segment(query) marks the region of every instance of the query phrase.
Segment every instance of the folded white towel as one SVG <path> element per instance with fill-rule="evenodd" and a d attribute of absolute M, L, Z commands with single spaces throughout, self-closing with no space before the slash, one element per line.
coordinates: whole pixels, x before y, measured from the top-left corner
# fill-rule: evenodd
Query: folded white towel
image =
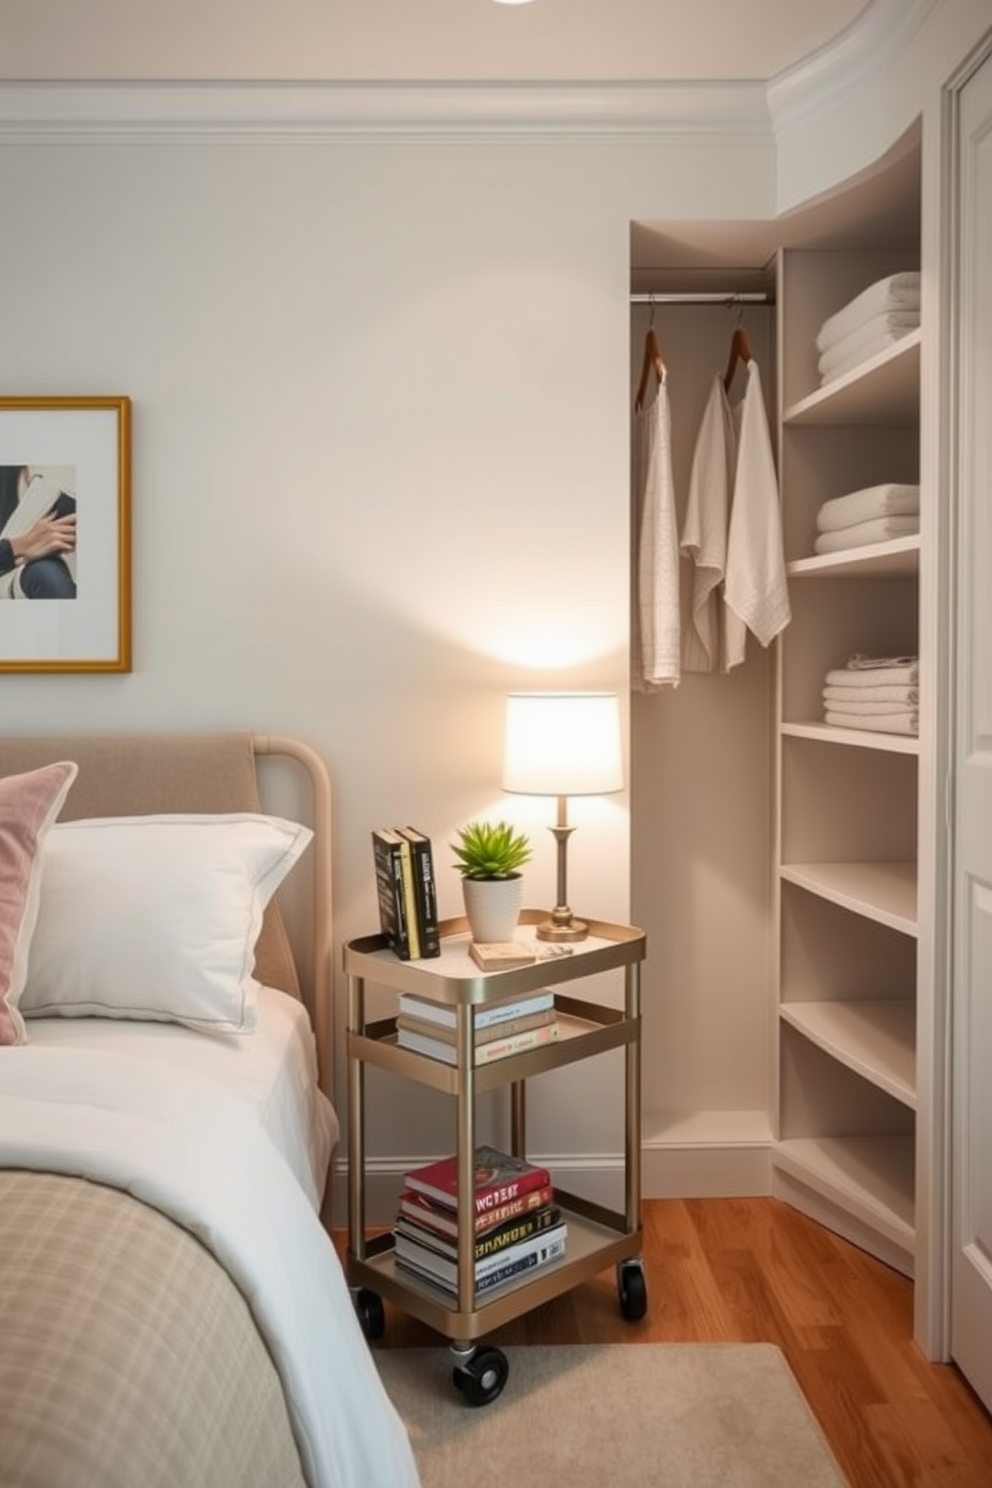
<path fill-rule="evenodd" d="M 920 485 L 886 483 L 858 490 L 825 502 L 819 509 L 816 525 L 820 532 L 833 531 L 884 516 L 919 513 Z"/>
<path fill-rule="evenodd" d="M 858 701 L 891 704 L 901 707 L 919 704 L 919 689 L 917 685 L 903 684 L 888 684 L 860 686 L 846 682 L 842 684 L 828 684 L 823 689 L 824 702 L 833 703 L 842 708 L 849 706 Z M 863 677 L 871 674 L 860 673 L 856 676 Z M 829 675 L 836 676 L 837 672 Z"/>
<path fill-rule="evenodd" d="M 887 311 L 919 309 L 920 301 L 920 273 L 913 271 L 904 271 L 880 279 L 852 299 L 840 310 L 825 320 L 816 338 L 817 352 L 826 350 L 872 317 Z"/>
<path fill-rule="evenodd" d="M 825 698 L 825 710 L 854 717 L 878 717 L 911 711 L 906 701 L 892 702 L 852 699 L 849 695 L 840 700 Z M 841 689 L 831 689 L 835 694 Z"/>
<path fill-rule="evenodd" d="M 879 331 L 871 341 L 862 346 L 849 351 L 836 365 L 832 365 L 828 371 L 821 374 L 820 385 L 824 386 L 849 373 L 859 370 L 874 357 L 883 352 L 887 352 L 905 338 L 915 327 L 905 328 L 888 328 Z"/>
<path fill-rule="evenodd" d="M 919 514 L 900 516 L 882 517 L 848 526 L 835 531 L 821 533 L 814 542 L 814 553 L 819 554 L 833 553 L 891 540 L 919 533 Z"/>
<path fill-rule="evenodd" d="M 855 666 L 853 657 L 846 667 L 827 671 L 824 684 L 829 687 L 841 686 L 853 689 L 874 688 L 882 685 L 917 686 L 919 681 L 917 658 L 906 658 L 880 659 L 879 664 L 868 667 Z"/>
<path fill-rule="evenodd" d="M 848 728 L 866 728 L 871 731 L 897 734 L 918 735 L 918 711 L 908 710 L 897 714 L 874 717 L 869 720 L 852 715 L 826 711 L 825 722 L 829 725 Z"/>
<path fill-rule="evenodd" d="M 823 380 L 830 378 L 868 358 L 920 325 L 920 311 L 914 310 L 888 311 L 873 317 L 834 345 L 823 351 L 818 358 L 818 369 Z"/>

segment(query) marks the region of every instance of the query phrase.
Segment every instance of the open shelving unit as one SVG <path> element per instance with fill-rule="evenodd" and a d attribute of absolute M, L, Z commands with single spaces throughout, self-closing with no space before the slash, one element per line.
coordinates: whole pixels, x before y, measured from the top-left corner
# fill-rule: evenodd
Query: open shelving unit
<path fill-rule="evenodd" d="M 825 555 L 814 555 L 817 511 L 824 500 L 885 481 L 918 482 L 921 330 L 912 331 L 893 346 L 837 380 L 818 387 L 815 336 L 825 318 L 885 274 L 919 267 L 920 235 L 893 242 L 880 221 L 874 247 L 868 223 L 849 244 L 783 249 L 779 257 L 780 350 L 779 453 L 784 538 L 793 617 L 779 644 L 776 686 L 776 875 L 777 887 L 776 1136 L 772 1162 L 775 1193 L 912 1277 L 915 1263 L 915 1158 L 918 938 L 917 862 L 920 741 L 912 736 L 827 726 L 823 717 L 822 688 L 827 670 L 844 666 L 851 655 L 919 656 L 920 536 Z"/>

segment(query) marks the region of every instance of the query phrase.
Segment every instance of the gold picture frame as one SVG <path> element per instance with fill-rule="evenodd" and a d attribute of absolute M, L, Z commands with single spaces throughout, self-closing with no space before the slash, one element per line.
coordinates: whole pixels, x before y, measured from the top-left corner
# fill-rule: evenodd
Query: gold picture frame
<path fill-rule="evenodd" d="M 127 672 L 131 670 L 130 473 L 130 399 L 122 396 L 0 397 L 0 672 Z"/>

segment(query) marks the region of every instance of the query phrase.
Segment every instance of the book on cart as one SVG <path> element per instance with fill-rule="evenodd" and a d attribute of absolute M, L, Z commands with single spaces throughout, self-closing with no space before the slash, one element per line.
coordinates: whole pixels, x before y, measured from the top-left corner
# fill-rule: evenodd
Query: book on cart
<path fill-rule="evenodd" d="M 404 1189 L 399 1199 L 399 1215 L 447 1240 L 457 1240 L 458 1226 L 456 1211 L 446 1204 L 441 1204 L 423 1194 L 411 1189 Z M 511 1221 L 547 1207 L 553 1202 L 553 1186 L 548 1183 L 475 1215 L 474 1230 L 477 1238 Z"/>
<path fill-rule="evenodd" d="M 432 844 L 430 837 L 413 827 L 396 827 L 397 834 L 410 844 L 413 875 L 413 882 L 420 946 L 421 958 L 432 958 L 440 956 L 441 948 Z"/>
<path fill-rule="evenodd" d="M 474 1211 L 476 1215 L 490 1212 L 522 1196 L 551 1184 L 551 1176 L 547 1169 L 514 1155 L 505 1153 L 487 1144 L 478 1144 L 474 1156 Z M 405 1176 L 405 1187 L 435 1200 L 452 1211 L 458 1211 L 458 1165 L 456 1156 L 450 1156 L 408 1171 Z"/>
<path fill-rule="evenodd" d="M 474 1260 L 479 1261 L 504 1251 L 536 1235 L 556 1227 L 562 1221 L 562 1211 L 558 1205 L 550 1201 L 543 1205 L 477 1232 L 474 1244 Z M 450 1259 L 458 1260 L 457 1230 L 448 1236 L 429 1225 L 413 1219 L 401 1208 L 396 1220 L 394 1233 L 425 1246 Z"/>
<path fill-rule="evenodd" d="M 474 1028 L 474 1042 L 476 1046 L 550 1024 L 557 1020 L 554 1006 L 516 1018 L 512 1018 Z M 455 1046 L 456 1036 L 456 1027 L 431 1022 L 415 1015 L 399 1012 L 396 1019 L 397 1030 L 403 1030 Z"/>
<path fill-rule="evenodd" d="M 403 880 L 401 838 L 390 828 L 374 828 L 371 833 L 380 923 L 381 930 L 395 954 L 402 960 L 410 960 L 412 955 L 407 906 Z"/>
<path fill-rule="evenodd" d="M 372 837 L 380 927 L 397 956 L 404 961 L 439 957 L 441 950 L 431 838 L 412 827 L 386 828 L 373 828 Z"/>
<path fill-rule="evenodd" d="M 554 1008 L 554 991 L 545 988 L 502 1003 L 480 1005 L 475 1008 L 474 1023 L 476 1033 L 495 1024 L 509 1021 Z M 451 1029 L 455 1029 L 457 1011 L 454 1006 L 430 1001 L 414 994 L 400 993 L 398 1000 L 398 1013 Z"/>
<path fill-rule="evenodd" d="M 485 1041 L 476 1041 L 474 1048 L 474 1065 L 481 1066 L 559 1041 L 561 1034 L 561 1024 L 556 1020 Z M 452 1065 L 457 1064 L 457 1048 L 453 1042 L 446 1041 L 397 1024 L 397 1046 Z"/>
<path fill-rule="evenodd" d="M 567 1224 L 561 1220 L 557 1225 L 475 1262 L 475 1286 L 478 1293 L 484 1292 L 523 1273 L 564 1257 L 567 1237 Z M 394 1251 L 396 1263 L 453 1292 L 457 1292 L 458 1278 L 458 1261 L 400 1232 L 394 1232 Z"/>

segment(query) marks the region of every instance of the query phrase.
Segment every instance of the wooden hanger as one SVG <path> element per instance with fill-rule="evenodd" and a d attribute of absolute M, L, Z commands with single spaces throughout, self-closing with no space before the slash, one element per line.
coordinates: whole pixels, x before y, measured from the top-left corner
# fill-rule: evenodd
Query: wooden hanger
<path fill-rule="evenodd" d="M 653 368 L 659 384 L 664 380 L 666 368 L 662 358 L 660 344 L 653 326 L 654 308 L 652 304 L 648 330 L 646 334 L 641 375 L 635 399 L 635 411 L 640 411 L 644 405 L 650 374 Z"/>
<path fill-rule="evenodd" d="M 738 363 L 746 364 L 753 359 L 749 341 L 740 319 L 733 333 L 729 353 L 728 363 L 724 376 L 724 385 L 725 391 L 729 391 Z"/>

